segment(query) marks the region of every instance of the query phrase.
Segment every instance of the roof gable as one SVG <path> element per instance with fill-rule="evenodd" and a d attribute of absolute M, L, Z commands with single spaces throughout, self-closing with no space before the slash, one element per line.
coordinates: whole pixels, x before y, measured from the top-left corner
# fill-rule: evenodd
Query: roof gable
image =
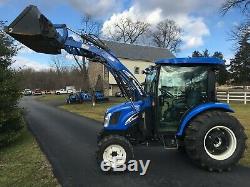
<path fill-rule="evenodd" d="M 175 56 L 167 49 L 163 48 L 146 46 L 130 44 L 116 42 L 110 41 L 104 41 L 104 42 L 113 52 L 118 58 L 121 58 L 135 60 L 151 61 L 151 62 L 164 58 L 174 58 Z"/>

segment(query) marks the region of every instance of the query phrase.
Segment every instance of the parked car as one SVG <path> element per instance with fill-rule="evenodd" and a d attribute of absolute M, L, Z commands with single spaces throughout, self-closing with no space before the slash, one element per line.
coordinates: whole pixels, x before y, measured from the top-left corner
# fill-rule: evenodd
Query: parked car
<path fill-rule="evenodd" d="M 48 94 L 52 94 L 50 90 L 45 90 L 45 94 L 48 95 Z"/>
<path fill-rule="evenodd" d="M 67 93 L 71 94 L 72 93 L 76 93 L 76 90 L 74 89 L 69 89 L 68 88 Z"/>
<path fill-rule="evenodd" d="M 109 98 L 104 96 L 104 94 L 100 91 L 96 91 L 95 93 L 95 97 L 96 101 L 108 101 L 109 99 Z"/>
<path fill-rule="evenodd" d="M 92 99 L 92 97 L 90 93 L 86 92 L 80 92 L 79 95 L 81 103 L 82 102 L 91 101 Z"/>
<path fill-rule="evenodd" d="M 23 91 L 23 95 L 26 96 L 31 96 L 32 95 L 32 91 L 30 89 L 26 89 Z"/>
<path fill-rule="evenodd" d="M 123 96 L 122 92 L 116 92 L 115 95 L 115 97 L 123 97 Z"/>
<path fill-rule="evenodd" d="M 68 91 L 69 90 L 75 90 L 75 86 L 65 86 L 64 89 Z"/>
<path fill-rule="evenodd" d="M 38 95 L 42 95 L 42 91 L 39 89 L 35 89 L 35 92 L 34 90 L 33 95 L 38 96 Z"/>
<path fill-rule="evenodd" d="M 61 90 L 56 90 L 55 93 L 56 95 L 67 94 L 68 93 L 67 90 L 63 89 L 59 89 Z"/>
<path fill-rule="evenodd" d="M 67 103 L 70 104 L 80 103 L 81 100 L 79 94 L 77 93 L 72 94 L 74 93 L 70 94 L 66 100 Z"/>

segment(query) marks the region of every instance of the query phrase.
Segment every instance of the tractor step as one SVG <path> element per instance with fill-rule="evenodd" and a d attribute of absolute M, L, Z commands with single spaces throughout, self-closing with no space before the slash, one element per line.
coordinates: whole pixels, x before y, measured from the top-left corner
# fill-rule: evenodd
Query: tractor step
<path fill-rule="evenodd" d="M 178 149 L 178 143 L 175 135 L 162 135 L 161 138 L 163 142 L 164 148 L 165 149 Z"/>

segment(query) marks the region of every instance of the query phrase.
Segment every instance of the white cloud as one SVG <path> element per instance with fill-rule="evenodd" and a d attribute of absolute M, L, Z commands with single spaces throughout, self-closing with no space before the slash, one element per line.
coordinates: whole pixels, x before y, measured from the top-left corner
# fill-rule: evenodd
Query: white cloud
<path fill-rule="evenodd" d="M 29 48 L 22 44 L 21 43 L 19 47 L 22 47 L 20 48 L 22 49 L 18 50 L 18 54 L 30 54 L 35 53 L 33 54 L 37 53 L 35 52 Z"/>
<path fill-rule="evenodd" d="M 235 56 L 232 54 L 228 54 L 230 55 L 225 55 L 224 59 L 226 60 L 225 64 L 228 65 L 230 65 L 231 58 L 232 60 Z"/>
<path fill-rule="evenodd" d="M 222 21 L 218 21 L 220 22 L 217 22 L 216 26 L 219 28 L 225 27 L 224 26 L 224 22 Z"/>
<path fill-rule="evenodd" d="M 81 37 L 78 35 L 74 33 L 69 36 L 71 37 L 75 40 L 78 41 L 82 41 Z"/>
<path fill-rule="evenodd" d="M 204 20 L 200 15 L 195 17 L 188 14 L 189 13 L 172 12 L 172 14 L 167 14 L 166 12 L 169 6 L 164 6 L 160 4 L 166 4 L 166 1 L 158 1 L 158 7 L 156 3 L 152 3 L 152 8 L 150 9 L 145 8 L 144 5 L 139 4 L 136 0 L 136 4 L 128 9 L 120 13 L 113 14 L 109 19 L 105 21 L 102 30 L 104 36 L 109 36 L 110 32 L 115 34 L 115 29 L 111 27 L 118 20 L 123 17 L 129 17 L 133 20 L 134 19 L 145 21 L 149 23 L 154 27 L 158 23 L 166 18 L 174 20 L 184 31 L 182 40 L 183 39 L 184 45 L 183 43 L 182 49 L 188 49 L 201 46 L 203 45 L 203 38 L 211 33 L 210 32 Z M 147 1 L 143 2 L 148 5 L 147 2 L 151 3 L 151 0 L 147 0 Z M 171 3 L 176 4 L 176 1 Z M 189 9 L 186 7 L 187 11 Z M 168 0 L 168 4 L 170 3 Z M 183 3 L 178 3 L 181 4 Z"/>
<path fill-rule="evenodd" d="M 78 9 L 83 12 L 83 13 L 88 14 L 95 16 L 100 16 L 107 15 L 108 12 L 113 12 L 121 7 L 122 3 L 122 1 L 120 0 L 90 0 L 92 1 L 86 0 L 66 0 L 77 9 Z"/>
<path fill-rule="evenodd" d="M 187 14 L 194 13 L 200 15 L 210 14 L 216 12 L 218 13 L 219 8 L 225 0 L 211 0 L 207 1 L 201 0 L 177 0 L 173 1 L 169 0 L 137 0 L 135 1 L 134 2 L 134 6 L 141 11 L 143 11 L 148 12 L 157 8 L 161 8 L 164 15 L 164 16 L 182 14 Z"/>
<path fill-rule="evenodd" d="M 0 5 L 5 3 L 9 0 L 0 0 Z"/>
<path fill-rule="evenodd" d="M 75 58 L 76 58 L 79 62 L 83 59 L 82 58 L 81 56 L 77 56 L 76 55 L 74 59 L 74 56 L 71 54 L 69 54 L 65 52 L 65 54 L 63 56 L 64 59 L 71 62 L 75 62 Z"/>
<path fill-rule="evenodd" d="M 117 13 L 116 15 L 116 13 L 111 16 L 110 19 L 106 20 L 103 25 L 102 30 L 102 35 L 103 33 L 104 37 L 108 37 L 110 35 L 110 31 L 113 34 L 117 33 L 116 32 L 115 28 L 111 26 L 118 22 L 121 18 L 128 17 L 132 19 L 132 20 L 137 19 L 138 19 L 137 16 L 134 11 L 134 7 L 132 7 L 128 10 L 126 10 L 121 13 Z"/>
<path fill-rule="evenodd" d="M 185 50 L 185 49 L 189 49 L 201 46 L 204 44 L 203 39 L 204 37 L 209 35 L 210 33 L 210 32 L 207 26 L 204 22 L 202 17 L 195 17 L 184 15 L 179 15 L 181 16 L 177 16 L 175 20 L 180 26 L 184 31 L 183 37 L 182 37 L 184 44 L 182 45 L 182 49 Z"/>
<path fill-rule="evenodd" d="M 113 14 L 114 12 L 121 11 L 121 10 L 123 6 L 123 1 L 121 0 L 37 0 L 22 0 L 24 1 L 16 0 L 0 0 L 0 5 L 5 4 L 12 2 L 14 4 L 20 5 L 24 6 L 30 4 L 35 4 L 39 6 L 39 8 L 47 9 L 57 7 L 59 3 L 59 5 L 63 5 L 70 6 L 82 14 L 88 14 L 94 17 L 103 19 L 104 18 Z"/>
<path fill-rule="evenodd" d="M 235 21 L 235 22 L 232 23 L 232 25 L 236 27 L 240 25 L 239 23 Z"/>
<path fill-rule="evenodd" d="M 12 64 L 12 67 L 16 69 L 23 68 L 21 69 L 26 69 L 31 68 L 35 70 L 35 71 L 46 70 L 51 69 L 51 67 L 50 66 L 46 64 L 42 64 L 38 62 L 34 61 L 31 60 L 26 58 L 21 57 L 17 57 L 13 60 L 15 60 L 15 63 Z"/>

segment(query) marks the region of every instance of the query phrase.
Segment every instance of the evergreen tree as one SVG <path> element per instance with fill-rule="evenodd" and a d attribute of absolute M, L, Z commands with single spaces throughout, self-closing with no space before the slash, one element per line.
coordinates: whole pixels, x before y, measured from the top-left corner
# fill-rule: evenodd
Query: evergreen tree
<path fill-rule="evenodd" d="M 229 67 L 226 65 L 222 67 L 220 67 L 220 68 L 217 75 L 217 81 L 219 85 L 225 84 L 229 78 L 230 76 L 230 75 L 227 69 Z M 195 51 L 192 53 L 192 57 L 214 57 L 218 58 L 225 61 L 224 58 L 224 57 L 222 53 L 217 51 L 211 56 L 210 55 L 209 51 L 207 50 L 209 49 L 205 49 L 203 52 Z"/>
<path fill-rule="evenodd" d="M 209 57 L 210 55 L 208 51 L 208 49 L 205 49 L 203 52 L 203 57 Z"/>
<path fill-rule="evenodd" d="M 192 54 L 192 57 L 209 57 L 210 55 L 208 49 L 203 50 L 205 51 L 200 52 L 195 50 Z"/>
<path fill-rule="evenodd" d="M 249 37 L 249 33 L 245 33 L 239 43 L 240 46 L 235 55 L 235 59 L 231 59 L 230 66 L 231 64 L 230 72 L 231 70 L 233 82 L 237 84 L 241 84 L 245 85 L 250 84 L 250 48 Z"/>
<path fill-rule="evenodd" d="M 203 56 L 199 51 L 195 51 L 192 53 L 192 57 L 202 57 Z"/>
<path fill-rule="evenodd" d="M 220 68 L 217 75 L 217 83 L 220 85 L 222 85 L 226 83 L 229 79 L 230 78 L 230 74 L 227 69 L 230 66 L 226 65 L 221 67 Z M 220 58 L 218 59 L 224 60 L 225 63 L 227 61 L 223 59 L 225 58 L 224 57 L 222 53 L 217 51 L 215 52 L 214 53 L 212 57 Z"/>
<path fill-rule="evenodd" d="M 98 78 L 96 82 L 95 89 L 97 91 L 103 91 L 103 80 L 101 76 L 102 75 L 98 75 Z"/>
<path fill-rule="evenodd" d="M 18 84 L 18 80 L 16 74 L 10 67 L 13 61 L 12 58 L 16 55 L 17 51 L 16 45 L 14 45 L 14 41 L 4 33 L 3 28 L 4 23 L 0 20 L 0 104 L 0 147 L 5 145 L 13 140 L 14 140 L 22 126 L 22 118 L 17 106 L 18 99 L 20 98 L 20 92 Z"/>

